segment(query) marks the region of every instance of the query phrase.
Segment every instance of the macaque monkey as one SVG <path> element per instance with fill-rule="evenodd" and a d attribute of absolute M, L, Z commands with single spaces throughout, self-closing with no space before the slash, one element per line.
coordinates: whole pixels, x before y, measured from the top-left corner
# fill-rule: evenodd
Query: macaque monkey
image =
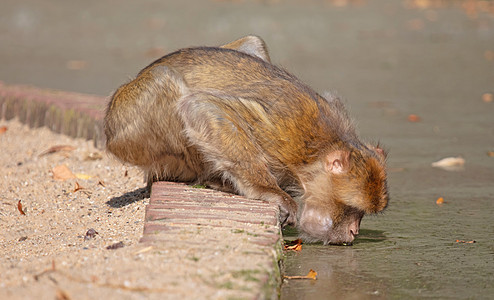
<path fill-rule="evenodd" d="M 136 78 L 117 89 L 108 106 L 105 119 L 105 132 L 107 139 L 107 149 L 122 161 L 141 167 L 147 176 L 148 184 L 158 180 L 178 181 L 204 184 L 216 189 L 240 194 L 250 198 L 276 202 L 280 209 L 280 224 L 298 226 L 302 237 L 309 242 L 321 241 L 325 244 L 351 244 L 358 232 L 363 215 L 382 211 L 388 204 L 388 194 L 385 164 L 386 154 L 379 146 L 373 146 L 360 141 L 341 101 L 335 97 L 323 97 L 288 72 L 272 64 L 264 41 L 257 36 L 249 36 L 219 47 L 201 47 L 182 49 L 162 57 L 140 71 Z"/>

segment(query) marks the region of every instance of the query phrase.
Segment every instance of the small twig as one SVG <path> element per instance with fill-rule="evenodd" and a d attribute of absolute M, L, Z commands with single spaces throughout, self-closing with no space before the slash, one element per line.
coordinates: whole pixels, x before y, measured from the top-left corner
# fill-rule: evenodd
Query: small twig
<path fill-rule="evenodd" d="M 18 210 L 21 214 L 22 215 L 26 215 L 23 209 L 22 205 L 21 200 L 19 200 L 17 206 Z"/>
<path fill-rule="evenodd" d="M 46 150 L 38 155 L 40 157 L 50 154 L 63 151 L 66 152 L 72 151 L 76 149 L 75 147 L 68 145 L 56 145 Z"/>

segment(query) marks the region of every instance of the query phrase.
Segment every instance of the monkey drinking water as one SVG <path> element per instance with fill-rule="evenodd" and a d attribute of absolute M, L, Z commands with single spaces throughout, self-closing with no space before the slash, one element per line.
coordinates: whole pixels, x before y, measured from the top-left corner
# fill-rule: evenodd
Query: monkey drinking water
<path fill-rule="evenodd" d="M 358 232 L 363 214 L 381 212 L 388 204 L 385 162 L 386 153 L 379 147 L 361 142 L 340 100 L 335 97 L 322 97 L 294 76 L 271 63 L 264 43 L 259 37 L 249 36 L 220 47 L 202 47 L 182 49 L 160 58 L 142 70 L 135 79 L 121 86 L 114 94 L 108 106 L 105 119 L 105 129 L 108 150 L 121 160 L 142 167 L 149 183 L 158 180 L 178 181 L 204 184 L 217 189 L 277 203 L 280 209 L 280 221 L 282 225 L 297 225 L 305 241 L 321 241 L 326 244 L 351 243 Z"/>

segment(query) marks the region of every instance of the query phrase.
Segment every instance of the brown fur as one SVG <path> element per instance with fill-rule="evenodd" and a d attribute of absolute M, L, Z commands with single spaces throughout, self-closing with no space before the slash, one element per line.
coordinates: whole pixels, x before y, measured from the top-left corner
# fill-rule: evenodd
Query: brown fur
<path fill-rule="evenodd" d="M 165 56 L 143 69 L 134 80 L 121 86 L 112 97 L 105 119 L 105 130 L 108 150 L 121 160 L 140 166 L 147 173 L 148 182 L 159 180 L 171 180 L 204 183 L 216 188 L 279 203 L 282 224 L 297 224 L 297 206 L 293 198 L 302 200 L 304 208 L 300 216 L 300 227 L 308 241 L 320 240 L 326 243 L 351 242 L 358 231 L 360 220 L 365 213 L 374 213 L 385 209 L 388 200 L 384 152 L 379 148 L 369 146 L 360 142 L 341 102 L 338 98 L 325 99 L 289 73 L 271 64 L 265 44 L 260 38 L 249 36 L 220 47 L 204 47 L 183 49 Z"/>

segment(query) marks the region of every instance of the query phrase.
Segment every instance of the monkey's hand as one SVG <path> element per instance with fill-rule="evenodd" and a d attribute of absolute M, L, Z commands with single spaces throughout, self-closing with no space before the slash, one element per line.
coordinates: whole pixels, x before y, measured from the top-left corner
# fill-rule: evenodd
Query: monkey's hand
<path fill-rule="evenodd" d="M 280 223 L 283 228 L 287 225 L 292 226 L 296 226 L 297 222 L 297 203 L 288 195 L 282 195 L 284 196 L 280 196 L 280 200 L 277 201 L 279 206 L 279 213 Z"/>

